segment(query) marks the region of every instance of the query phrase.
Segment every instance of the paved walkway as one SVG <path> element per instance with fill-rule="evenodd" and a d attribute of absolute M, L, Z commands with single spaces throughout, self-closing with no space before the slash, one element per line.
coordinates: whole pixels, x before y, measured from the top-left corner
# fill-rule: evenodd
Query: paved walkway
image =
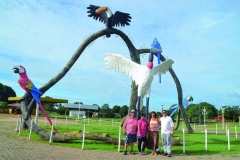
<path fill-rule="evenodd" d="M 159 159 L 167 159 L 190 160 L 197 160 L 214 159 L 221 160 L 228 159 L 235 160 L 240 159 L 240 155 L 225 156 L 217 155 L 206 156 L 208 155 L 198 156 L 178 155 L 174 155 L 170 158 L 160 155 L 156 156 L 150 155 L 146 155 L 142 156 L 137 154 L 135 155 L 123 155 L 122 151 L 121 153 L 115 152 L 105 151 L 87 150 L 83 150 L 74 148 L 55 146 L 54 145 L 43 144 L 35 140 L 29 140 L 28 137 L 19 136 L 14 130 L 16 127 L 16 122 L 17 116 L 1 115 L 0 113 L 0 160 L 33 160 L 37 159 L 46 160 L 84 160 L 88 159 L 93 160 L 119 160 L 124 159 L 135 160 L 143 160 L 152 159 L 150 160 Z"/>

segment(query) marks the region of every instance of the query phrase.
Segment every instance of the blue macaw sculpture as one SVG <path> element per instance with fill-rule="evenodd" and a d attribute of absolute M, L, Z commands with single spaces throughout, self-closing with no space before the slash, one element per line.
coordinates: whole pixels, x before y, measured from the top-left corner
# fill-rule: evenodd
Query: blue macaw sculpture
<path fill-rule="evenodd" d="M 160 58 L 161 56 L 162 48 L 160 44 L 155 37 L 152 44 L 151 43 L 151 48 L 150 52 L 154 54 L 154 55 L 158 57 L 158 64 L 162 63 L 161 62 Z M 161 74 L 159 74 L 159 83 L 161 83 Z"/>
<path fill-rule="evenodd" d="M 183 107 L 184 107 L 188 105 L 190 101 L 191 103 L 193 101 L 193 97 L 192 96 L 188 96 L 184 98 L 182 102 L 183 104 L 182 103 Z M 171 117 L 177 112 L 178 108 L 178 106 L 176 106 L 172 108 L 172 112 L 170 116 Z"/>

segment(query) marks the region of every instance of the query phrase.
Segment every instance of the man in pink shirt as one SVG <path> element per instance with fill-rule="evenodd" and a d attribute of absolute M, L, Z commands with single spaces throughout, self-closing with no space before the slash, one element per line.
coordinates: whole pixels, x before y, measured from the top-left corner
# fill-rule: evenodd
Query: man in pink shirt
<path fill-rule="evenodd" d="M 123 129 L 123 133 L 127 135 L 126 136 L 124 148 L 124 155 L 127 155 L 127 148 L 130 143 L 130 154 L 134 155 L 133 154 L 133 150 L 134 142 L 138 141 L 137 140 L 136 134 L 137 132 L 137 119 L 135 117 L 135 110 L 131 110 L 130 116 L 126 118 L 126 120 L 124 122 Z"/>

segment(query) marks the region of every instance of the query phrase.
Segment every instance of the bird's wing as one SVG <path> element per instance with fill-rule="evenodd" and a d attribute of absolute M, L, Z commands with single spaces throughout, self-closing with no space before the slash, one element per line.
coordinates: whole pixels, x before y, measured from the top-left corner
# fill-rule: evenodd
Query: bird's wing
<path fill-rule="evenodd" d="M 107 57 L 103 60 L 106 60 L 106 65 L 109 70 L 112 70 L 118 72 L 124 73 L 124 74 L 129 76 L 138 84 L 137 80 L 139 76 L 143 71 L 148 69 L 147 67 L 143 66 L 132 61 L 126 58 L 119 54 L 113 54 L 105 53 L 105 57 Z"/>
<path fill-rule="evenodd" d="M 117 11 L 116 11 L 114 15 L 113 14 L 112 23 L 113 28 L 115 25 L 116 27 L 121 26 L 130 25 L 129 23 L 131 22 L 131 18 L 130 14 Z"/>
<path fill-rule="evenodd" d="M 30 90 L 32 92 L 34 92 L 38 94 L 38 95 L 42 95 L 42 93 L 39 89 L 35 87 L 31 80 L 29 80 L 26 86 L 26 88 Z"/>
<path fill-rule="evenodd" d="M 99 21 L 104 23 L 107 24 L 108 23 L 108 19 L 107 14 L 106 12 L 100 14 L 96 14 L 95 10 L 96 11 L 99 7 L 100 9 L 100 6 L 91 5 L 90 4 L 88 8 L 87 6 L 88 11 L 86 12 L 90 14 L 87 16 L 92 17 L 96 20 L 100 19 L 99 20 Z"/>
<path fill-rule="evenodd" d="M 168 72 L 169 70 L 169 68 L 173 66 L 171 65 L 175 62 L 173 60 L 169 59 L 163 62 L 159 65 L 154 67 L 153 70 L 154 74 L 158 74 L 157 75 L 161 74 L 165 74 L 167 70 Z"/>

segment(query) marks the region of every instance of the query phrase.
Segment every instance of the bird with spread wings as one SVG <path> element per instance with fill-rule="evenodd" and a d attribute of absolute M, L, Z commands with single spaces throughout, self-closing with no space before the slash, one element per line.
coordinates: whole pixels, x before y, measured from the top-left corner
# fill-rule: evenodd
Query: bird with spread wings
<path fill-rule="evenodd" d="M 173 60 L 169 59 L 154 67 L 149 67 L 149 65 L 145 66 L 136 63 L 126 58 L 119 54 L 113 54 L 105 53 L 105 57 L 106 63 L 107 68 L 116 72 L 120 72 L 130 77 L 138 86 L 138 99 L 136 109 L 137 107 L 137 116 L 141 115 L 140 114 L 140 110 L 142 109 L 142 100 L 145 95 L 146 95 L 147 99 L 146 112 L 148 112 L 150 92 L 151 86 L 154 76 L 155 75 L 164 74 L 167 72 L 174 62 Z"/>
<path fill-rule="evenodd" d="M 105 24 L 107 28 L 112 28 L 116 26 L 116 27 L 121 26 L 130 25 L 131 19 L 131 18 L 130 14 L 117 11 L 113 14 L 109 8 L 104 6 L 104 7 L 97 6 L 93 5 L 88 5 L 90 6 L 86 8 L 88 9 L 87 13 L 89 13 L 88 17 L 92 17 L 96 20 L 100 20 L 99 21 L 104 23 Z M 109 33 L 107 36 L 108 37 L 110 37 Z"/>

